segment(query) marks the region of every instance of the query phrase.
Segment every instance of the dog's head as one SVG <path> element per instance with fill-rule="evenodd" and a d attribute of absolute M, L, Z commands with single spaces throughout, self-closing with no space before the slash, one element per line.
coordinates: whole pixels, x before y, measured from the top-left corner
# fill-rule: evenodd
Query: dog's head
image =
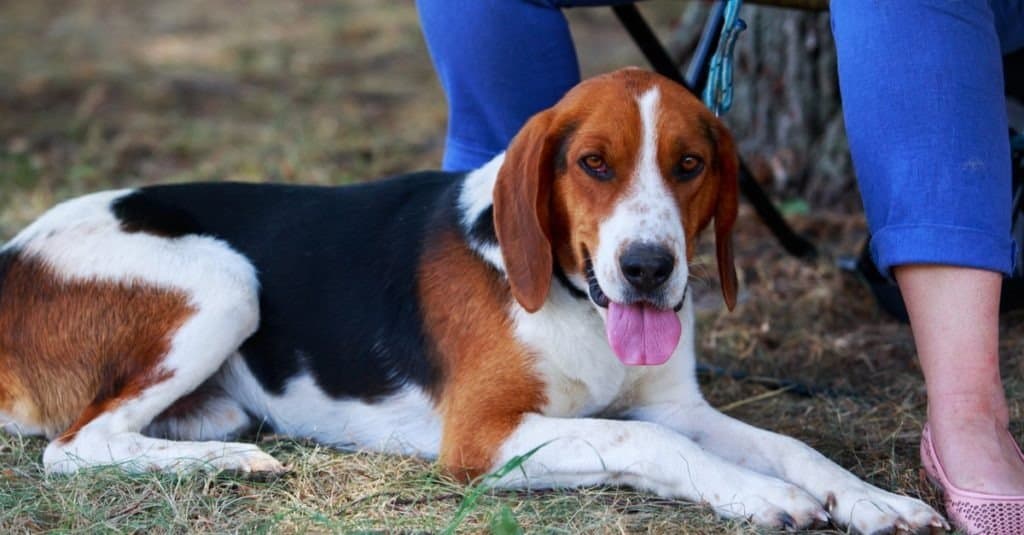
<path fill-rule="evenodd" d="M 608 339 L 619 358 L 626 364 L 659 364 L 665 362 L 677 346 L 681 330 L 677 313 L 687 294 L 690 262 L 698 233 L 714 219 L 718 269 L 725 301 L 731 310 L 735 303 L 737 285 L 730 234 L 736 217 L 738 161 L 731 136 L 721 122 L 682 87 L 658 75 L 637 69 L 624 69 L 580 83 L 553 107 L 532 117 L 512 141 L 498 175 L 494 193 L 495 226 L 512 294 L 526 311 L 536 312 L 546 301 L 555 267 L 587 287 L 590 299 L 605 318 Z"/>

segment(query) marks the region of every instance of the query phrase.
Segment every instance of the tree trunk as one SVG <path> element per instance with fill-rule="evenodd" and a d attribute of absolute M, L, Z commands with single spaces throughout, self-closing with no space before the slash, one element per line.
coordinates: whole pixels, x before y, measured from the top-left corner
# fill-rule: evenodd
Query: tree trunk
<path fill-rule="evenodd" d="M 736 48 L 734 80 L 734 105 L 724 118 L 732 128 L 744 156 L 757 178 L 775 194 L 782 197 L 800 197 L 817 207 L 858 207 L 854 176 L 843 125 L 836 70 L 836 59 L 828 13 L 745 5 L 739 14 L 749 28 L 740 34 Z M 671 42 L 674 50 L 691 49 L 704 24 L 709 7 L 706 3 L 692 2 L 686 4 Z"/>

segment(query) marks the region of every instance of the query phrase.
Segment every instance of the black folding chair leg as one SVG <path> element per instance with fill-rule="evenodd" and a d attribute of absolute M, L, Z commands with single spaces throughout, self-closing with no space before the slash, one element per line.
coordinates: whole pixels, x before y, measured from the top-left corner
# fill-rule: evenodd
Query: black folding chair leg
<path fill-rule="evenodd" d="M 739 182 L 741 193 L 750 203 L 761 220 L 770 230 L 785 250 L 791 255 L 802 258 L 813 258 L 816 254 L 816 248 L 812 243 L 796 233 L 786 221 L 754 178 L 741 157 Z M 620 4 L 612 7 L 613 11 L 656 72 L 679 83 L 700 99 L 699 93 L 682 77 L 679 69 L 634 4 Z M 706 72 L 707 64 L 700 66 L 699 72 Z M 704 63 L 710 60 L 710 55 L 703 59 Z"/>
<path fill-rule="evenodd" d="M 660 74 L 673 80 L 682 85 L 693 94 L 697 94 L 696 90 L 683 79 L 678 67 L 634 4 L 630 3 L 612 6 L 612 10 L 654 70 Z"/>

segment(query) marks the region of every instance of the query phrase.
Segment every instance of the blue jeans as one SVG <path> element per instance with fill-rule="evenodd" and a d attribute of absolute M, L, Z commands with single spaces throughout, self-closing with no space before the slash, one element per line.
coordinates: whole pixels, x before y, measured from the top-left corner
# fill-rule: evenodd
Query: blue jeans
<path fill-rule="evenodd" d="M 1009 273 L 1013 268 L 1014 246 L 1010 236 L 1011 208 L 1011 165 L 1001 55 L 1024 46 L 1024 0 L 906 0 L 892 1 L 832 0 L 831 7 L 833 30 L 838 50 L 839 76 L 847 132 L 868 221 L 873 233 L 871 251 L 883 274 L 896 265 L 922 263 L 956 265 Z"/>
<path fill-rule="evenodd" d="M 1024 46 L 1024 0 L 831 0 L 832 20 L 839 60 L 839 74 L 847 132 L 868 220 L 873 232 L 872 251 L 883 274 L 898 264 L 929 263 L 967 266 L 1009 273 L 1013 267 L 1014 245 L 1010 235 L 1011 167 L 1000 55 Z M 453 170 L 477 168 L 503 149 L 528 117 L 554 103 L 579 80 L 579 69 L 567 23 L 560 9 L 564 7 L 626 3 L 607 0 L 417 0 L 427 44 L 447 96 L 450 113 L 443 168 Z"/>
<path fill-rule="evenodd" d="M 436 70 L 448 99 L 449 119 L 443 165 L 444 170 L 465 170 L 477 168 L 505 149 L 508 143 L 530 116 L 553 105 L 569 89 L 580 81 L 579 65 L 566 19 L 560 8 L 632 3 L 626 0 L 416 0 L 422 28 Z"/>

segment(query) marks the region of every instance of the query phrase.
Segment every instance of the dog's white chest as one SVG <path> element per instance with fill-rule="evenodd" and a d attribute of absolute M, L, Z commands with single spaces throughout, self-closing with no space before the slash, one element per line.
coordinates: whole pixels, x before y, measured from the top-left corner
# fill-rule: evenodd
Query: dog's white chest
<path fill-rule="evenodd" d="M 562 288 L 552 288 L 550 298 L 541 310 L 531 314 L 514 305 L 513 315 L 517 340 L 533 350 L 536 360 L 535 368 L 544 384 L 547 401 L 542 413 L 552 416 L 568 417 L 601 414 L 618 399 L 626 386 L 630 384 L 633 371 L 618 360 L 605 338 L 604 322 L 589 302 L 573 298 Z"/>

